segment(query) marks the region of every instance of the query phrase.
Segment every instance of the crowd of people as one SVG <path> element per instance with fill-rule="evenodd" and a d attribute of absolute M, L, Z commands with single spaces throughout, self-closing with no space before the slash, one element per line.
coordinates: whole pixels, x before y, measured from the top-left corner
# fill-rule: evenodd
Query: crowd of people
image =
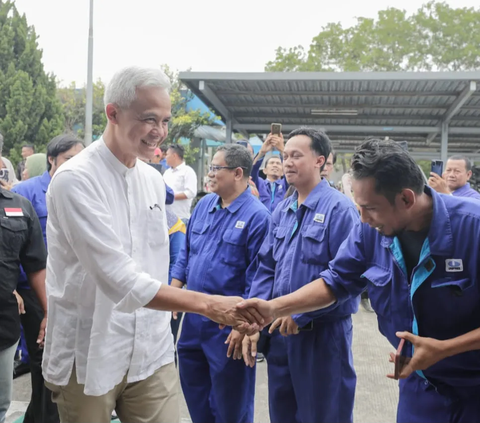
<path fill-rule="evenodd" d="M 356 314 L 361 296 L 367 292 L 382 333 L 396 350 L 402 339 L 405 362 L 391 378 L 401 379 L 397 421 L 469 423 L 480 420 L 480 319 L 480 248 L 480 194 L 469 186 L 473 166 L 467 156 L 451 156 L 442 175 L 430 174 L 427 186 L 421 170 L 406 150 L 393 141 L 370 139 L 354 150 L 350 173 L 342 178 L 343 193 L 328 183 L 336 158 L 327 134 L 304 126 L 287 135 L 269 134 L 256 157 L 247 140 L 219 147 L 208 166 L 208 193 L 192 207 L 198 188 L 197 174 L 185 162 L 185 150 L 178 144 L 164 146 L 171 114 L 168 78 L 159 70 L 130 67 L 117 72 L 106 88 L 104 101 L 107 124 L 102 137 L 87 148 L 72 134 L 58 135 L 48 144 L 46 154 L 36 154 L 33 146 L 25 145 L 17 172 L 1 153 L 4 138 L 0 137 L 0 423 L 4 422 L 11 399 L 14 359 L 21 337 L 30 360 L 32 397 L 24 419 L 26 423 L 58 423 L 109 422 L 114 411 L 121 422 L 178 423 L 180 386 L 193 423 L 253 423 L 256 365 L 260 352 L 267 360 L 269 411 L 272 423 L 353 422 L 356 380 L 352 351 L 352 314 Z"/>

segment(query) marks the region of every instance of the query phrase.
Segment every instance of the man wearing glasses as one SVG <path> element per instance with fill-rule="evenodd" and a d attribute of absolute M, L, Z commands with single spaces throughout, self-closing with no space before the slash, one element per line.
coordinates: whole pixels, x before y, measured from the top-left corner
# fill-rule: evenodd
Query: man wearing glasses
<path fill-rule="evenodd" d="M 181 287 L 186 283 L 189 290 L 212 294 L 241 296 L 248 299 L 251 283 L 257 269 L 257 254 L 268 230 L 270 214 L 261 202 L 251 194 L 248 183 L 252 167 L 252 159 L 247 149 L 240 145 L 230 145 L 218 148 L 209 171 L 209 188 L 213 192 L 200 200 L 193 213 L 188 226 L 185 244 L 172 271 L 172 286 Z M 231 329 L 219 330 L 218 325 L 207 318 L 188 313 L 184 318 L 182 331 L 178 344 L 178 354 L 181 384 L 193 423 L 217 422 L 222 423 L 244 423 L 253 421 L 253 413 L 255 382 L 255 369 L 246 367 L 242 361 L 241 345 L 244 336 Z M 233 354 L 235 361 L 229 358 Z"/>

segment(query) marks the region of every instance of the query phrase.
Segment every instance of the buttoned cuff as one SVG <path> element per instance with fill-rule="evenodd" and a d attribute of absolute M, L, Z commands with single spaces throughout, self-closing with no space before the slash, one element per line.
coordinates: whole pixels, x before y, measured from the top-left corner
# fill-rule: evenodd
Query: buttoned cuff
<path fill-rule="evenodd" d="M 152 278 L 145 273 L 142 273 L 129 293 L 115 306 L 115 310 L 126 313 L 132 313 L 150 303 L 159 291 L 162 284 L 161 282 Z"/>

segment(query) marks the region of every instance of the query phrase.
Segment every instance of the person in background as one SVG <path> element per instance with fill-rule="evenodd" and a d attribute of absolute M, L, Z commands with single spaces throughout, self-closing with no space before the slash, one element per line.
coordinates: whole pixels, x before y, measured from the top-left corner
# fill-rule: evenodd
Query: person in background
<path fill-rule="evenodd" d="M 0 186 L 7 190 L 9 190 L 18 183 L 18 180 L 15 173 L 14 168 L 11 162 L 6 158 L 2 156 L 4 141 L 3 135 L 0 132 Z"/>
<path fill-rule="evenodd" d="M 331 180 L 331 174 L 333 173 L 335 162 L 336 164 L 337 157 L 336 153 L 332 149 L 332 151 L 328 157 L 324 168 L 321 173 L 321 176 L 326 179 L 329 184 L 333 187 L 335 187 Z"/>
<path fill-rule="evenodd" d="M 252 172 L 252 178 L 258 189 L 260 197 L 260 201 L 265 205 L 270 212 L 273 212 L 277 206 L 284 198 L 288 188 L 288 184 L 284 175 L 282 160 L 284 148 L 284 140 L 282 134 L 278 135 L 269 134 L 262 146 L 260 151 L 254 161 Z M 279 152 L 272 155 L 266 160 L 265 166 L 263 171 L 266 176 L 266 179 L 261 178 L 259 174 L 262 163 L 268 152 Z"/>
<path fill-rule="evenodd" d="M 35 153 L 35 147 L 32 145 L 25 145 L 22 147 L 21 154 L 23 159 L 21 160 L 17 166 L 17 172 L 16 176 L 19 181 L 24 180 L 23 176 L 24 168 L 25 170 L 26 159 L 31 156 Z"/>
<path fill-rule="evenodd" d="M 252 158 L 244 146 L 229 144 L 218 148 L 210 166 L 209 181 L 212 193 L 201 199 L 195 208 L 188 225 L 186 241 L 172 272 L 172 286 L 182 288 L 185 284 L 190 291 L 226 296 L 234 295 L 247 298 L 258 263 L 256 256 L 269 227 L 270 214 L 259 200 L 252 195 L 248 186 L 248 181 L 252 166 Z M 241 344 L 244 336 L 230 328 L 219 329 L 218 324 L 208 319 L 188 312 L 184 317 L 181 334 L 177 345 L 181 384 L 192 421 L 196 423 L 253 423 L 254 392 L 255 388 L 255 369 L 247 368 L 241 360 Z M 230 359 L 232 352 L 237 360 Z"/>
<path fill-rule="evenodd" d="M 252 146 L 249 141 L 245 140 L 239 140 L 235 143 L 244 146 L 249 152 L 253 161 L 254 158 L 254 151 Z M 249 182 L 249 186 L 251 191 L 254 196 L 258 198 L 260 197 L 259 192 L 256 185 L 251 176 L 250 175 Z M 208 181 L 207 184 L 208 186 Z"/>
<path fill-rule="evenodd" d="M 476 200 L 480 200 L 480 193 L 470 187 L 469 181 L 472 175 L 472 163 L 468 157 L 461 155 L 455 155 L 448 159 L 443 176 L 432 173 L 430 174 L 429 185 L 439 193 L 450 194 L 455 196 L 471 198 Z"/>
<path fill-rule="evenodd" d="M 148 164 L 153 167 L 157 170 L 163 175 L 164 174 L 166 169 L 160 162 L 161 162 L 162 152 L 160 148 L 156 148 L 154 153 L 154 157 L 152 159 Z"/>
<path fill-rule="evenodd" d="M 24 423 L 59 423 L 59 418 L 56 405 L 52 402 L 50 390 L 45 386 L 42 370 L 43 349 L 39 349 L 36 343 L 36 337 L 43 317 L 41 308 L 35 295 L 29 288 L 26 275 L 22 268 L 16 291 L 23 298 L 26 313 L 21 316 L 22 325 L 25 336 L 30 363 L 32 392 L 31 399 L 24 418 Z M 47 247 L 46 231 L 47 215 L 46 195 L 51 179 L 59 168 L 65 163 L 83 150 L 84 146 L 82 141 L 72 134 L 62 134 L 52 139 L 47 146 L 47 154 L 34 154 L 26 159 L 26 169 L 29 175 L 35 175 L 43 169 L 43 174 L 31 177 L 15 186 L 12 190 L 30 201 L 40 222 L 45 246 Z"/>
<path fill-rule="evenodd" d="M 191 213 L 191 208 L 192 202 L 197 193 L 197 177 L 195 171 L 184 162 L 184 148 L 178 144 L 173 144 L 168 147 L 166 158 L 170 168 L 165 171 L 164 176 L 165 183 L 174 191 L 174 200 L 173 204 L 167 206 L 167 208 L 186 223 L 190 217 Z"/>
<path fill-rule="evenodd" d="M 31 203 L 23 197 L 0 187 L 0 423 L 4 423 L 6 414 L 11 402 L 14 358 L 15 353 L 20 334 L 20 318 L 25 312 L 23 299 L 16 292 L 21 265 L 25 271 L 29 282 L 36 294 L 41 305 L 41 323 L 38 328 L 34 342 L 41 347 L 44 341 L 47 311 L 45 288 L 45 278 L 46 252 L 40 224 Z"/>
<path fill-rule="evenodd" d="M 167 163 L 166 158 L 166 154 L 168 149 L 167 145 L 162 144 L 159 148 L 160 148 L 161 155 L 160 156 L 160 162 L 159 162 L 165 170 L 169 169 L 170 167 Z"/>
<path fill-rule="evenodd" d="M 43 153 L 39 153 L 28 156 L 24 163 L 24 167 L 21 180 L 24 181 L 28 179 L 36 177 L 42 175 L 46 170 L 47 166 L 46 161 L 47 163 L 46 155 Z"/>

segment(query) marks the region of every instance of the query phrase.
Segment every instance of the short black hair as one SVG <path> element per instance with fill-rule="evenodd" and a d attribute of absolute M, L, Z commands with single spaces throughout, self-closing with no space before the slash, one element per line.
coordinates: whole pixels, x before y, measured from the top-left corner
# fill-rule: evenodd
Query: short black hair
<path fill-rule="evenodd" d="M 467 172 L 472 170 L 472 163 L 470 159 L 466 156 L 462 155 L 454 155 L 448 158 L 450 159 L 447 160 L 463 160 L 465 163 L 466 168 Z"/>
<path fill-rule="evenodd" d="M 29 148 L 34 152 L 35 152 L 35 148 L 34 145 L 28 144 L 24 144 L 23 146 L 22 144 L 22 149 L 25 148 Z"/>
<path fill-rule="evenodd" d="M 337 154 L 332 148 L 331 152 L 333 156 L 333 164 L 336 164 L 337 158 Z"/>
<path fill-rule="evenodd" d="M 301 127 L 294 130 L 288 135 L 288 139 L 289 139 L 295 136 L 304 135 L 311 139 L 311 150 L 319 155 L 324 157 L 325 161 L 323 165 L 319 170 L 322 171 L 331 152 L 332 151 L 331 142 L 327 135 L 323 131 L 317 130 L 313 128 L 307 127 Z"/>
<path fill-rule="evenodd" d="M 172 149 L 179 157 L 182 160 L 184 160 L 184 153 L 185 151 L 183 146 L 179 144 L 172 144 L 168 146 L 168 149 Z"/>
<path fill-rule="evenodd" d="M 265 162 L 265 166 L 263 167 L 266 167 L 267 166 L 269 161 L 270 161 L 270 159 L 274 158 L 279 159 L 283 164 L 283 159 L 281 155 L 280 154 L 276 155 L 278 154 L 273 154 L 268 157 L 268 158 Z"/>
<path fill-rule="evenodd" d="M 376 139 L 370 139 L 356 148 L 352 158 L 351 166 L 353 179 L 359 180 L 371 177 L 375 179 L 375 191 L 384 196 L 389 200 L 391 204 L 394 204 L 396 195 L 404 189 L 410 189 L 414 192 L 419 195 L 424 191 L 424 179 L 421 170 L 410 154 L 406 151 L 396 142 Z"/>
<path fill-rule="evenodd" d="M 50 157 L 56 158 L 60 154 L 69 150 L 73 147 L 78 144 L 84 145 L 82 140 L 77 137 L 73 134 L 62 134 L 55 137 L 48 143 L 47 148 L 47 171 L 51 171 L 51 165 L 48 159 Z"/>
<path fill-rule="evenodd" d="M 161 146 L 159 147 L 163 154 L 165 154 L 167 152 L 168 146 L 164 144 L 161 144 L 163 145 L 159 145 Z"/>
<path fill-rule="evenodd" d="M 244 178 L 248 179 L 250 177 L 253 164 L 253 160 L 251 156 L 249 151 L 243 146 L 238 144 L 229 144 L 218 147 L 217 152 L 224 152 L 224 158 L 226 163 L 228 167 L 236 168 L 241 167 L 243 171 Z"/>

